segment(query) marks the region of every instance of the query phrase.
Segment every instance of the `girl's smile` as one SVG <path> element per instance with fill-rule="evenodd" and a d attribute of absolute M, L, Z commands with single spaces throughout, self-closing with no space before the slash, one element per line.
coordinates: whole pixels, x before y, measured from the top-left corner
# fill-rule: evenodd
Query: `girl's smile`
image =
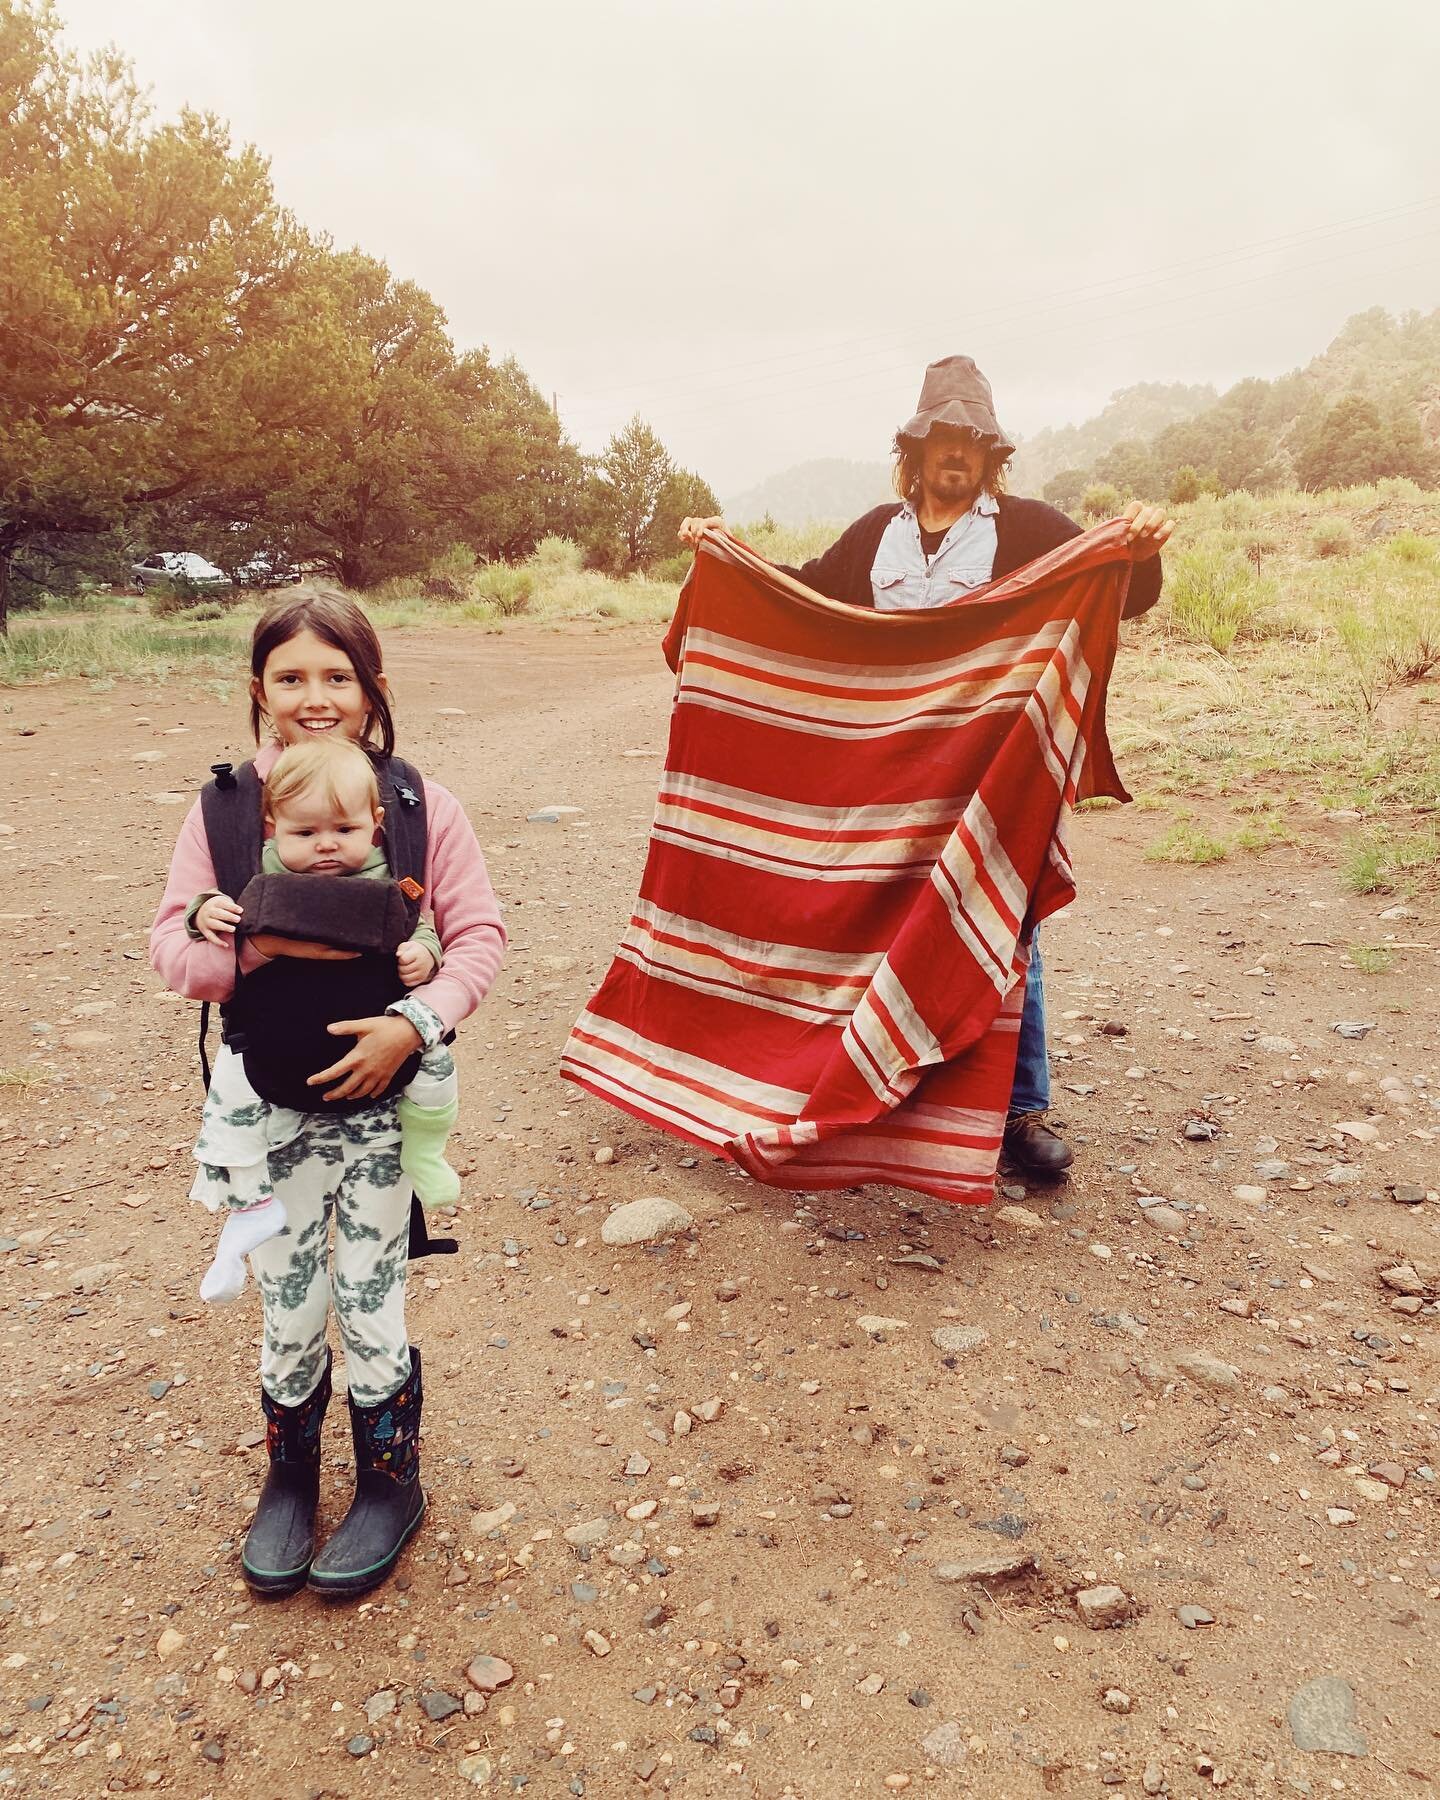
<path fill-rule="evenodd" d="M 369 720 L 369 704 L 350 657 L 343 651 L 306 628 L 272 650 L 254 692 L 277 737 L 285 746 L 332 732 L 357 740 L 361 738 Z"/>

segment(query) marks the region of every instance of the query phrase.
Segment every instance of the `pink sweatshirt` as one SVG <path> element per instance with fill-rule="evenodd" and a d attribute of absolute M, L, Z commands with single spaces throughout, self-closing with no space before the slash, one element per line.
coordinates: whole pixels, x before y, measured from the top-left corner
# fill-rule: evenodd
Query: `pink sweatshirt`
<path fill-rule="evenodd" d="M 438 1014 L 448 1032 L 473 1012 L 490 989 L 502 961 L 507 935 L 474 830 L 453 794 L 426 779 L 428 841 L 425 906 L 431 912 L 444 953 L 444 965 L 431 981 L 410 991 Z M 233 993 L 236 965 L 234 951 L 191 938 L 184 925 L 185 913 L 196 895 L 217 886 L 198 797 L 184 821 L 172 858 L 165 893 L 150 932 L 150 964 L 172 990 L 189 999 L 224 1001 Z M 278 745 L 263 746 L 254 759 L 262 780 L 279 754 Z M 246 974 L 268 960 L 245 942 L 238 964 Z"/>

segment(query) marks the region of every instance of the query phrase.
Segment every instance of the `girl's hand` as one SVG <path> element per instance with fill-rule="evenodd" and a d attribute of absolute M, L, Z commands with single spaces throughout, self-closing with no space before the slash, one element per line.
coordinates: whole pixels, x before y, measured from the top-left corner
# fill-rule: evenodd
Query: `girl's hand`
<path fill-rule="evenodd" d="M 419 986 L 431 979 L 437 965 L 433 954 L 427 947 L 412 940 L 400 946 L 396 953 L 398 970 L 401 980 L 408 989 Z"/>
<path fill-rule="evenodd" d="M 223 894 L 214 894 L 205 900 L 195 913 L 193 921 L 195 927 L 205 941 L 220 948 L 231 948 L 237 926 L 242 916 L 242 909 L 233 899 Z"/>
<path fill-rule="evenodd" d="M 677 533 L 678 540 L 692 549 L 698 547 L 703 532 L 707 529 L 725 530 L 723 519 L 717 516 L 704 518 L 698 517 L 687 517 L 683 519 Z"/>
<path fill-rule="evenodd" d="M 1166 516 L 1163 508 L 1146 505 L 1139 501 L 1131 501 L 1120 515 L 1127 523 L 1126 543 L 1135 544 L 1138 558 L 1143 559 L 1156 555 L 1171 535 L 1175 526 L 1175 520 Z"/>
<path fill-rule="evenodd" d="M 331 1035 L 352 1035 L 359 1041 L 339 1062 L 307 1079 L 312 1088 L 334 1080 L 340 1084 L 322 1095 L 327 1100 L 380 1097 L 404 1060 L 422 1046 L 422 1037 L 410 1021 L 399 1015 L 387 1014 L 362 1020 L 336 1022 L 327 1027 Z"/>
<path fill-rule="evenodd" d="M 321 943 L 291 938 L 271 933 L 256 933 L 249 938 L 249 942 L 257 952 L 268 958 L 286 956 L 310 960 L 342 960 L 357 957 L 360 952 L 341 949 Z"/>

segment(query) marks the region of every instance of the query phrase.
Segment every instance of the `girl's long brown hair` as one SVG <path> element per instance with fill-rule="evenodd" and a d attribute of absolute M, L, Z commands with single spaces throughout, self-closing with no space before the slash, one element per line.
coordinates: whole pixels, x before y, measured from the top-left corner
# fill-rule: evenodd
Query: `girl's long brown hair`
<path fill-rule="evenodd" d="M 258 693 L 270 655 L 305 630 L 344 653 L 352 664 L 369 707 L 369 716 L 359 743 L 372 754 L 389 758 L 395 749 L 395 729 L 390 705 L 382 680 L 382 654 L 379 639 L 368 618 L 351 598 L 336 588 L 317 588 L 287 596 L 267 609 L 256 623 L 251 648 L 252 691 L 250 724 L 255 740 L 259 744 L 265 715 Z"/>

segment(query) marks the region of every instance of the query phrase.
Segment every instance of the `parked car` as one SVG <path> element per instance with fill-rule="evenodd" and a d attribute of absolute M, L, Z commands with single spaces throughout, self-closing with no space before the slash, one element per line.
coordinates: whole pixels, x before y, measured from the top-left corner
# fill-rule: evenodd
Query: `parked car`
<path fill-rule="evenodd" d="M 198 554 L 191 552 L 157 552 L 132 565 L 131 573 L 143 592 L 160 583 L 186 583 L 198 589 L 215 589 L 229 585 L 229 579 L 223 571 Z"/>
<path fill-rule="evenodd" d="M 235 585 L 242 588 L 271 588 L 298 583 L 302 580 L 302 572 L 296 565 L 277 552 L 259 552 L 233 570 L 231 578 Z"/>

